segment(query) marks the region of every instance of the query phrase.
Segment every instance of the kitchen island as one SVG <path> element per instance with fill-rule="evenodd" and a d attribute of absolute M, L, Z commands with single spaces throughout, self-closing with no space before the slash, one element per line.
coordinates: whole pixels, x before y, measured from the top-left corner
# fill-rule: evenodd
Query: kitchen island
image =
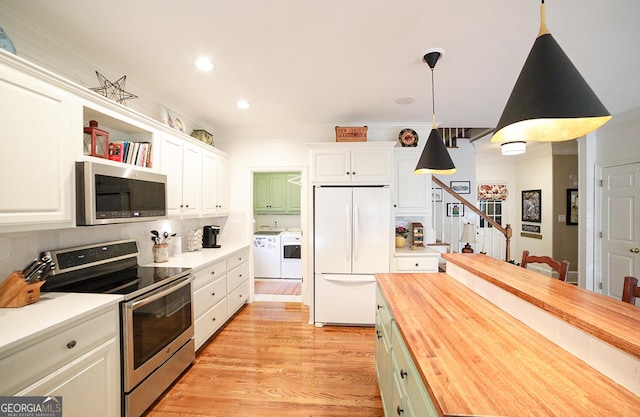
<path fill-rule="evenodd" d="M 400 274 L 376 274 L 379 292 L 377 329 L 378 341 L 389 338 L 388 349 L 377 349 L 376 361 L 386 415 L 402 411 L 403 415 L 476 416 L 607 416 L 636 416 L 640 407 L 640 397 L 559 346 L 449 275 L 446 273 Z M 490 265 L 484 265 L 484 273 L 498 281 L 511 279 L 522 270 L 527 278 L 530 274 L 541 275 L 513 266 L 505 270 L 496 264 L 493 271 Z M 422 402 L 419 391 L 423 391 L 427 412 L 405 413 Z M 452 254 L 445 254 L 449 269 Z M 403 364 L 403 350 L 409 364 Z M 385 313 L 389 316 L 390 325 L 385 323 Z M 458 258 L 461 264 L 469 258 Z"/>

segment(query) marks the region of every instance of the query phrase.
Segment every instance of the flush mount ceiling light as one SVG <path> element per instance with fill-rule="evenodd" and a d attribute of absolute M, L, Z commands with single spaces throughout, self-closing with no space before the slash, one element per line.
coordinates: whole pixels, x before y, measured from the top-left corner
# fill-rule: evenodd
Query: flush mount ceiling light
<path fill-rule="evenodd" d="M 501 144 L 501 154 L 506 156 L 522 154 L 526 152 L 526 142 L 522 141 L 515 141 L 513 142 L 508 142 Z"/>
<path fill-rule="evenodd" d="M 246 100 L 244 99 L 242 99 L 237 101 L 236 106 L 240 109 L 247 109 L 250 107 L 250 103 Z"/>
<path fill-rule="evenodd" d="M 209 71 L 213 70 L 214 66 L 214 65 L 210 59 L 206 57 L 201 57 L 194 61 L 195 66 L 200 70 L 203 71 Z"/>
<path fill-rule="evenodd" d="M 456 168 L 449 154 L 442 138 L 437 128 L 435 112 L 434 69 L 437 62 L 444 54 L 444 50 L 439 48 L 435 48 L 430 50 L 424 55 L 423 60 L 431 68 L 432 103 L 432 128 L 424 148 L 413 174 L 423 174 L 427 173 L 436 174 L 452 174 L 456 172 Z"/>
<path fill-rule="evenodd" d="M 553 142 L 575 139 L 595 130 L 612 118 L 610 114 L 548 31 L 545 21 L 545 6 L 542 0 L 540 11 L 540 30 L 511 94 L 490 142 L 498 143 L 517 141 L 523 139 L 530 141 Z"/>

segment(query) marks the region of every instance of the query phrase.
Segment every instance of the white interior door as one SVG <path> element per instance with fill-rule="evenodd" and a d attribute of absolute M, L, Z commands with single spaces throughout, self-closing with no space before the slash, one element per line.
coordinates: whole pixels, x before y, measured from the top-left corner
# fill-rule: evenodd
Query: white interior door
<path fill-rule="evenodd" d="M 640 209 L 640 191 L 638 181 L 640 177 L 640 163 L 631 164 L 603 169 L 602 206 L 602 269 L 601 273 L 602 281 L 602 293 L 615 298 L 621 298 L 624 276 L 629 275 L 638 277 L 640 253 Z"/>

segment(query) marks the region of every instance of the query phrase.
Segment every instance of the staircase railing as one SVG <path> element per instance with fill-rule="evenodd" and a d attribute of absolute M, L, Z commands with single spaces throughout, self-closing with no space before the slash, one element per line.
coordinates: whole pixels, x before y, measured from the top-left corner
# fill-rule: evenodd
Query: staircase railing
<path fill-rule="evenodd" d="M 432 175 L 432 181 L 463 204 L 467 208 L 483 219 L 500 232 L 501 232 L 505 239 L 505 261 L 511 260 L 510 251 L 510 240 L 512 236 L 512 228 L 508 223 L 505 228 L 477 208 L 476 206 L 454 191 L 440 180 L 436 177 Z"/>

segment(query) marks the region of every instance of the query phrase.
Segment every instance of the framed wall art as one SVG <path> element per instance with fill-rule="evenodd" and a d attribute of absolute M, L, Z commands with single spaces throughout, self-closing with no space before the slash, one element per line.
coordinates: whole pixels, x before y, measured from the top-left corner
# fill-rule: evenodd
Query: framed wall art
<path fill-rule="evenodd" d="M 578 225 L 579 206 L 578 193 L 578 189 L 572 188 L 567 190 L 567 194 L 566 199 L 567 199 L 566 206 L 566 225 Z"/>
<path fill-rule="evenodd" d="M 464 205 L 461 203 L 447 203 L 447 216 L 450 217 L 460 217 L 464 216 Z"/>
<path fill-rule="evenodd" d="M 527 222 L 534 222 L 541 223 L 541 190 L 522 190 L 522 221 Z"/>
<path fill-rule="evenodd" d="M 455 192 L 459 194 L 470 194 L 471 192 L 470 185 L 470 181 L 450 181 L 450 188 Z"/>
<path fill-rule="evenodd" d="M 435 202 L 442 202 L 442 198 L 443 196 L 442 192 L 442 188 L 437 187 L 433 187 L 432 190 L 432 201 Z"/>

